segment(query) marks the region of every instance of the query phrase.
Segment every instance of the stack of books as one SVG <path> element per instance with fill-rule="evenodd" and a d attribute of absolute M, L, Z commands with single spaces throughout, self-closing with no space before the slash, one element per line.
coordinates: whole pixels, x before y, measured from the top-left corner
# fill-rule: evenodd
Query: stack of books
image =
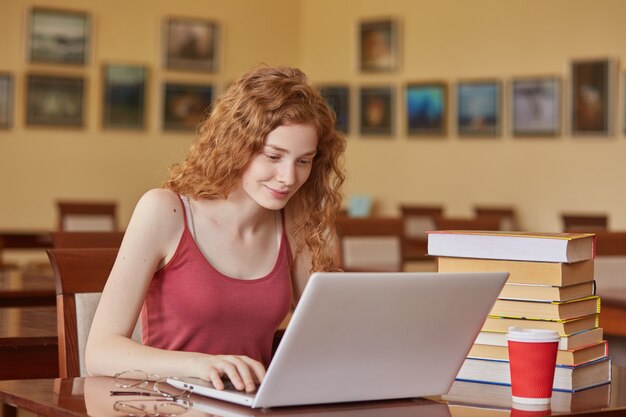
<path fill-rule="evenodd" d="M 510 385 L 507 340 L 506 336 L 509 326 L 557 330 L 561 337 L 558 350 L 553 391 L 574 392 L 609 383 L 611 379 L 611 362 L 602 330 L 599 326 L 600 299 L 595 293 L 594 273 L 595 239 L 594 234 L 572 233 L 544 233 L 465 231 L 428 231 L 428 254 L 438 257 L 438 272 L 507 271 L 510 275 L 457 376 L 457 380 L 506 385 Z"/>

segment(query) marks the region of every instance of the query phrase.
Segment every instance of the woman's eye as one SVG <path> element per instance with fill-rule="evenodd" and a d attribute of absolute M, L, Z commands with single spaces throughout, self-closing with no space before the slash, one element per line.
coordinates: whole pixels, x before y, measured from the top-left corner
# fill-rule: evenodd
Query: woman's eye
<path fill-rule="evenodd" d="M 265 154 L 266 157 L 270 160 L 275 161 L 280 159 L 280 156 L 271 154 Z"/>
<path fill-rule="evenodd" d="M 297 163 L 304 165 L 311 164 L 312 161 L 309 159 L 302 159 L 297 161 L 299 162 Z"/>

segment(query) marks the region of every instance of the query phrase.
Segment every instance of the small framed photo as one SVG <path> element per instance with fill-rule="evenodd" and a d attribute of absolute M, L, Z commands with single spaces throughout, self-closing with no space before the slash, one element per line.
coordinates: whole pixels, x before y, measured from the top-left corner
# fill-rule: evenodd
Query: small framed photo
<path fill-rule="evenodd" d="M 187 18 L 169 18 L 165 24 L 165 65 L 167 69 L 172 69 L 215 72 L 218 66 L 219 25 L 215 22 L 211 21 Z"/>
<path fill-rule="evenodd" d="M 394 91 L 392 87 L 362 87 L 360 90 L 360 132 L 362 135 L 379 136 L 391 136 L 393 133 L 394 107 Z"/>
<path fill-rule="evenodd" d="M 322 95 L 331 109 L 335 112 L 336 118 L 336 130 L 345 134 L 349 133 L 349 87 L 345 86 L 322 86 L 320 89 Z"/>
<path fill-rule="evenodd" d="M 144 128 L 145 122 L 146 83 L 147 69 L 142 66 L 112 65 L 104 65 L 103 127 L 107 128 L 130 129 L 140 129 Z"/>
<path fill-rule="evenodd" d="M 561 81 L 559 77 L 551 76 L 547 77 L 533 77 L 513 79 L 511 84 L 512 110 L 512 130 L 514 136 L 556 136 L 560 134 L 561 128 Z"/>
<path fill-rule="evenodd" d="M 11 74 L 0 73 L 0 129 L 10 128 L 12 126 L 13 116 L 13 80 Z"/>
<path fill-rule="evenodd" d="M 165 83 L 164 88 L 163 129 L 167 131 L 194 131 L 202 121 L 210 112 L 213 98 L 213 87 L 209 85 L 196 85 L 173 83 Z"/>
<path fill-rule="evenodd" d="M 358 35 L 359 45 L 359 67 L 362 72 L 390 72 L 399 69 L 399 49 L 398 22 L 393 19 L 381 19 L 360 22 Z"/>
<path fill-rule="evenodd" d="M 447 84 L 444 82 L 409 83 L 406 88 L 406 99 L 407 131 L 409 135 L 420 136 L 444 136 L 446 132 L 448 108 L 447 93 Z"/>
<path fill-rule="evenodd" d="M 26 125 L 33 126 L 83 127 L 84 114 L 84 79 L 80 77 L 36 75 L 28 75 L 27 80 L 26 113 Z"/>
<path fill-rule="evenodd" d="M 87 57 L 90 33 L 90 19 L 87 13 L 71 11 L 65 11 L 42 8 L 33 8 L 30 13 L 28 58 L 31 63 L 56 63 L 61 64 L 84 65 L 87 61 Z"/>
<path fill-rule="evenodd" d="M 592 135 L 609 136 L 612 132 L 612 124 L 614 115 L 615 63 L 609 59 L 600 59 L 596 60 L 581 60 L 572 62 L 571 111 L 571 124 L 572 134 L 581 136 Z"/>
<path fill-rule="evenodd" d="M 483 81 L 462 81 L 457 84 L 457 131 L 460 136 L 471 136 L 494 137 L 498 136 L 500 132 L 501 118 L 501 87 L 500 82 L 493 80 L 487 80 Z"/>

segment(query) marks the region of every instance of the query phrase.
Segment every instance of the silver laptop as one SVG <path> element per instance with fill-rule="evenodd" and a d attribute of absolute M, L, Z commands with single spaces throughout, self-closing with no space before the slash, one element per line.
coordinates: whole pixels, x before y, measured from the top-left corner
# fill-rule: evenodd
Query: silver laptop
<path fill-rule="evenodd" d="M 208 382 L 198 378 L 168 379 L 169 384 L 191 390 L 195 393 L 255 408 L 419 397 L 444 394 L 448 391 L 508 276 L 507 272 L 476 273 L 352 273 L 335 272 L 312 274 L 265 376 L 256 393 L 248 394 L 232 390 L 217 390 Z"/>

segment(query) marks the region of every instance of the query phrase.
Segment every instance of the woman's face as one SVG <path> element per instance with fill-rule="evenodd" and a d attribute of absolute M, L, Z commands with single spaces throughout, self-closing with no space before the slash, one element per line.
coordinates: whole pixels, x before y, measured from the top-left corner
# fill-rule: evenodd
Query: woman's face
<path fill-rule="evenodd" d="M 291 124 L 280 126 L 268 134 L 261 152 L 254 157 L 242 175 L 242 186 L 246 194 L 261 206 L 271 210 L 277 210 L 282 209 L 308 178 L 310 174 L 318 142 L 317 132 L 313 124 Z"/>

